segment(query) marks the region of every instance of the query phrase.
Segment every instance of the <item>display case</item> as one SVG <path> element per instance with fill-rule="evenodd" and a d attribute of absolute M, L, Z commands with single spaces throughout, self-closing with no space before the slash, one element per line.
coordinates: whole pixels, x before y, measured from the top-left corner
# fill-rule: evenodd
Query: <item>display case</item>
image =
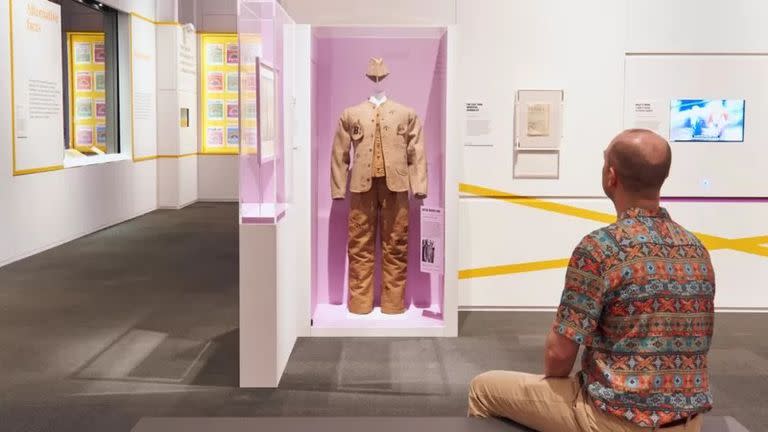
<path fill-rule="evenodd" d="M 240 138 L 240 209 L 241 221 L 245 223 L 275 223 L 284 216 L 288 205 L 288 192 L 286 188 L 286 159 L 291 156 L 286 147 L 284 94 L 289 93 L 283 76 L 285 69 L 285 57 L 293 55 L 290 48 L 285 43 L 285 38 L 292 33 L 294 25 L 283 9 L 273 1 L 258 0 L 248 1 L 240 2 L 240 14 L 238 18 L 238 32 L 240 51 Z"/>
<path fill-rule="evenodd" d="M 101 32 L 67 32 L 67 41 L 69 89 L 70 134 L 68 147 L 87 154 L 104 154 L 107 150 L 107 135 L 106 72 L 105 35 Z"/>
<path fill-rule="evenodd" d="M 362 335 L 445 335 L 445 216 L 446 192 L 446 183 L 446 164 L 447 28 L 398 28 L 314 27 L 312 31 L 312 176 L 313 270 L 311 292 L 312 336 Z M 381 167 L 378 176 L 369 174 L 372 160 Z M 406 207 L 401 211 L 387 211 L 392 205 Z M 393 204 L 396 196 L 403 196 L 401 204 Z M 394 295 L 385 291 L 390 289 L 405 291 Z M 382 66 L 381 77 L 371 77 Z M 367 299 L 373 291 L 373 309 Z M 370 209 L 360 212 L 361 203 Z M 426 191 L 426 198 L 418 197 Z"/>
<path fill-rule="evenodd" d="M 458 211 L 456 143 L 450 144 L 457 127 L 449 112 L 450 28 L 421 28 L 312 27 L 294 24 L 278 2 L 271 0 L 239 0 L 238 27 L 240 51 L 240 221 L 239 233 L 240 383 L 242 387 L 276 387 L 298 337 L 353 336 L 381 337 L 458 335 L 456 219 Z M 366 254 L 366 285 L 348 283 L 360 280 L 360 251 Z M 365 233 L 360 230 L 362 217 L 367 218 Z M 375 183 L 376 187 L 361 187 L 363 181 Z"/>

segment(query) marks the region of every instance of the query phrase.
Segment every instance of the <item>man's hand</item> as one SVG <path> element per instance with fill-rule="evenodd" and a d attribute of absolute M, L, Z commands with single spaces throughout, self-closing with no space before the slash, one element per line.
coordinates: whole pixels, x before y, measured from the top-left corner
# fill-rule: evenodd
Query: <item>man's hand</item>
<path fill-rule="evenodd" d="M 557 333 L 552 328 L 547 337 L 545 348 L 545 376 L 553 378 L 568 377 L 574 365 L 579 349 L 579 345 L 571 340 Z"/>

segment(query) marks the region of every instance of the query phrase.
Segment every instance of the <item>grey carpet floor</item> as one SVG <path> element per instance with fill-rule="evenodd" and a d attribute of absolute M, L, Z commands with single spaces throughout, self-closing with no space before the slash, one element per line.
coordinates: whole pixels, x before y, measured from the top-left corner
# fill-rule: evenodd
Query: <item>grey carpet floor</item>
<path fill-rule="evenodd" d="M 159 211 L 94 234 L 5 267 L 0 270 L 0 431 L 130 431 L 142 417 L 208 416 L 464 416 L 467 384 L 474 375 L 491 368 L 539 372 L 544 333 L 552 318 L 551 313 L 462 312 L 459 339 L 383 338 L 299 339 L 278 390 L 238 390 L 237 275 L 237 207 L 231 204 L 197 204 L 181 211 Z M 768 409 L 764 401 L 768 394 L 768 314 L 719 314 L 710 362 L 717 415 L 731 415 L 753 431 L 768 431 Z"/>

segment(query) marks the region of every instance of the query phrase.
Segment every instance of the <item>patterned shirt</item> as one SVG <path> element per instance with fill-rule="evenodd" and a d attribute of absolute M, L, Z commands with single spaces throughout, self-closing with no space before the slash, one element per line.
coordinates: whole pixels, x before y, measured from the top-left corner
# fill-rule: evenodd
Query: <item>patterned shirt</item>
<path fill-rule="evenodd" d="M 586 347 L 582 357 L 581 380 L 596 407 L 643 427 L 654 427 L 710 410 L 712 406 L 707 362 L 714 322 L 715 276 L 708 252 L 697 238 L 672 220 L 663 207 L 653 211 L 634 208 L 623 213 L 616 223 L 587 235 L 575 249 L 567 271 L 564 291 L 554 326 L 556 332 Z"/>

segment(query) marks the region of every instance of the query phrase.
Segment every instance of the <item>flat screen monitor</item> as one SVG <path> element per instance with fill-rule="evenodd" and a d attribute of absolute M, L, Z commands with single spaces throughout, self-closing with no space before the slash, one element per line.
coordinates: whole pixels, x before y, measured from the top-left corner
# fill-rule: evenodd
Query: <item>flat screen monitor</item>
<path fill-rule="evenodd" d="M 671 101 L 670 112 L 670 140 L 674 142 L 744 142 L 744 136 L 745 100 L 725 99 L 680 99 Z"/>

